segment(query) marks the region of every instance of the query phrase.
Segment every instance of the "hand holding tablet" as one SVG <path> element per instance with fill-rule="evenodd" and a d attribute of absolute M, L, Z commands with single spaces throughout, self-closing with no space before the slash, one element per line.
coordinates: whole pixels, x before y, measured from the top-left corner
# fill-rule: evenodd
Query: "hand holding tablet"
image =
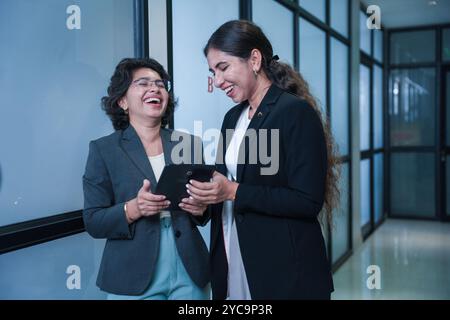
<path fill-rule="evenodd" d="M 167 199 L 171 202 L 170 206 L 165 210 L 182 210 L 178 205 L 183 198 L 189 198 L 186 188 L 186 184 L 188 184 L 190 180 L 194 180 L 202 182 L 209 182 L 215 170 L 215 166 L 211 165 L 181 164 L 177 165 L 171 164 L 164 167 L 163 171 L 156 187 L 155 194 L 160 195 L 165 195 Z"/>

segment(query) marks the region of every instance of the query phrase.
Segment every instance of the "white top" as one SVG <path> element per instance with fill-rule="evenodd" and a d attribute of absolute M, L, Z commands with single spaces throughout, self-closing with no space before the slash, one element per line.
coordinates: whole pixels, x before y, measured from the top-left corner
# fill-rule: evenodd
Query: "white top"
<path fill-rule="evenodd" d="M 228 171 L 232 176 L 235 181 L 237 178 L 237 169 L 239 149 L 244 136 L 248 127 L 250 123 L 251 119 L 249 119 L 249 113 L 250 107 L 247 107 L 241 114 L 237 122 L 232 138 L 228 147 L 226 151 L 225 158 L 225 163 Z"/>
<path fill-rule="evenodd" d="M 149 156 L 148 158 L 155 176 L 156 181 L 158 182 L 165 165 L 164 153 L 162 153 L 156 156 Z M 165 211 L 165 210 L 160 212 L 160 218 L 166 217 L 170 217 L 170 211 Z"/>
<path fill-rule="evenodd" d="M 224 202 L 222 213 L 222 220 L 224 236 L 225 248 L 228 264 L 228 286 L 227 299 L 240 300 L 251 300 L 251 297 L 240 250 L 236 226 L 233 213 L 233 201 L 228 200 Z M 237 122 L 233 136 L 226 151 L 225 158 L 225 164 L 227 168 L 227 175 L 230 180 L 237 180 L 237 169 L 239 149 L 247 129 L 251 121 L 248 116 L 250 107 L 247 107 L 242 113 Z"/>

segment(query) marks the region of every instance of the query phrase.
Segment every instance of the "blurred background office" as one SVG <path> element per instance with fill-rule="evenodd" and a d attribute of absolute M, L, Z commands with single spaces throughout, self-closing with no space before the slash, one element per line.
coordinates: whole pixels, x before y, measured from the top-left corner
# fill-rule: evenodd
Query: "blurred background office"
<path fill-rule="evenodd" d="M 244 18 L 259 24 L 274 46 L 274 53 L 303 73 L 330 122 L 342 161 L 340 207 L 336 209 L 334 225 L 322 224 L 329 258 L 334 272 L 335 290 L 332 299 L 450 299 L 450 94 L 450 0 L 73 0 L 0 0 L 0 90 L 1 94 L 0 157 L 0 299 L 103 299 L 107 296 L 96 287 L 95 281 L 105 241 L 93 239 L 84 232 L 81 214 L 83 202 L 81 181 L 90 141 L 114 131 L 100 107 L 100 98 L 104 95 L 114 67 L 123 57 L 152 57 L 163 63 L 173 78 L 178 107 L 169 127 L 187 130 L 204 138 L 206 161 L 213 164 L 217 140 L 212 129 L 220 128 L 222 117 L 233 104 L 225 95 L 214 88 L 202 50 L 211 33 L 226 20 Z M 209 243 L 209 225 L 200 230 Z"/>

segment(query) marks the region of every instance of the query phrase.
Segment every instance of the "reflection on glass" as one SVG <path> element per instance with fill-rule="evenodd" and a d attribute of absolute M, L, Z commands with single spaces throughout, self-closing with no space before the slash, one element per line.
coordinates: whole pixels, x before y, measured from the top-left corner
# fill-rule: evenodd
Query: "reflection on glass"
<path fill-rule="evenodd" d="M 383 86 L 383 70 L 375 64 L 372 72 L 374 72 L 373 85 L 373 102 L 374 114 L 373 112 L 374 120 L 373 118 L 374 124 L 374 148 L 382 148 L 383 146 L 383 94 L 382 90 Z"/>
<path fill-rule="evenodd" d="M 446 75 L 446 90 L 445 94 L 446 104 L 446 138 L 447 146 L 450 146 L 450 72 L 447 72 Z"/>
<path fill-rule="evenodd" d="M 391 144 L 394 146 L 433 146 L 435 143 L 435 115 L 436 103 L 435 80 L 435 70 L 431 68 L 423 69 L 400 69 L 391 71 L 389 83 L 389 106 L 390 134 Z"/>
<path fill-rule="evenodd" d="M 450 215 L 450 156 L 447 156 L 446 163 L 446 213 L 449 217 Z"/>
<path fill-rule="evenodd" d="M 273 47 L 274 54 L 277 54 L 280 58 L 280 60 L 293 65 L 294 61 L 294 54 L 293 47 L 294 49 L 293 38 L 293 14 L 290 10 L 278 3 L 272 0 L 253 0 L 252 9 L 253 7 L 253 21 L 261 27 L 266 35 L 269 39 Z M 278 21 L 275 25 L 273 21 Z"/>
<path fill-rule="evenodd" d="M 93 239 L 86 231 L 78 234 L 64 237 L 59 239 L 6 253 L 0 255 L 0 264 L 1 268 L 0 281 L 1 288 L 0 293 L 0 300 L 102 300 L 107 298 L 107 293 L 99 289 L 93 280 L 96 278 L 106 239 Z M 81 274 L 81 289 L 69 290 L 65 278 L 69 279 L 65 272 L 67 270 L 68 274 L 75 274 L 68 266 L 76 266 L 80 268 Z M 60 275 L 58 270 L 62 270 Z M 32 266 L 32 272 L 29 271 Z"/>
<path fill-rule="evenodd" d="M 361 227 L 369 223 L 370 223 L 370 212 L 371 208 L 370 199 L 371 186 L 370 181 L 371 181 L 370 176 L 370 159 L 364 159 L 366 160 L 361 160 L 360 165 L 360 183 L 361 181 L 360 190 L 361 201 L 360 206 L 360 223 Z"/>
<path fill-rule="evenodd" d="M 323 111 L 325 110 L 324 105 L 326 101 L 326 59 L 325 61 L 326 53 L 325 45 L 326 41 L 325 32 L 305 20 L 300 18 L 299 26 L 300 30 L 299 35 L 300 48 L 299 52 L 300 70 L 305 79 L 309 84 L 313 95 L 318 99 Z"/>
<path fill-rule="evenodd" d="M 299 0 L 299 5 L 312 14 L 318 18 L 323 21 L 325 21 L 325 0 Z"/>
<path fill-rule="evenodd" d="M 330 3 L 330 19 L 331 27 L 343 35 L 348 37 L 348 0 L 331 0 Z"/>
<path fill-rule="evenodd" d="M 333 134 L 339 149 L 339 154 L 344 156 L 349 154 L 349 139 L 348 118 L 349 114 L 348 91 L 348 46 L 333 38 L 331 40 L 331 55 L 333 58 L 331 61 L 331 126 Z"/>
<path fill-rule="evenodd" d="M 392 33 L 390 37 L 390 58 L 392 64 L 408 63 L 431 62 L 435 61 L 435 30 L 429 30 L 427 31 L 399 32 Z"/>
<path fill-rule="evenodd" d="M 383 153 L 378 153 L 374 155 L 374 215 L 375 223 L 379 222 L 383 215 Z"/>
<path fill-rule="evenodd" d="M 232 105 L 232 101 L 220 90 L 214 87 L 209 91 L 206 86 L 211 75 L 208 71 L 208 65 L 205 57 L 200 54 L 208 38 L 223 22 L 239 18 L 239 0 L 233 0 L 223 1 L 219 0 L 188 0 L 172 0 L 173 26 L 173 58 L 174 84 L 183 84 L 175 87 L 175 94 L 181 107 L 174 114 L 174 129 L 186 130 L 204 136 L 205 162 L 212 165 L 215 161 L 218 141 L 213 135 L 207 134 L 208 128 L 219 128 L 223 118 Z M 198 228 L 204 240 L 209 246 L 210 231 L 208 227 Z M 200 130 L 198 131 L 197 123 L 200 123 Z M 204 106 L 210 106 L 206 112 Z M 198 17 L 201 11 L 201 18 Z M 185 57 L 189 57 L 188 62 Z"/>
<path fill-rule="evenodd" d="M 115 66 L 124 57 L 133 57 L 135 53 L 133 3 L 129 1 L 115 0 L 91 1 L 87 0 L 73 1 L 47 0 L 34 1 L 0 0 L 0 90 L 1 94 L 0 163 L 2 174 L 0 197 L 0 226 L 41 218 L 56 214 L 83 209 L 83 194 L 81 178 L 85 169 L 89 141 L 114 132 L 111 123 L 100 107 L 100 98 L 104 95 Z M 71 2 L 76 2 L 82 12 L 80 20 L 74 15 L 72 20 L 66 12 Z M 70 29 L 78 26 L 82 29 Z M 28 77 L 33 79 L 30 84 Z"/>
<path fill-rule="evenodd" d="M 344 255 L 349 248 L 348 233 L 349 235 L 349 167 L 348 163 L 344 163 L 342 166 L 340 184 L 340 200 L 339 207 L 333 213 L 333 220 L 334 224 L 332 230 L 332 253 L 333 263 L 335 262 Z"/>
<path fill-rule="evenodd" d="M 371 53 L 371 31 L 367 26 L 367 21 L 368 17 L 365 13 L 361 11 L 360 14 L 360 49 L 364 51 L 366 53 L 370 55 Z"/>
<path fill-rule="evenodd" d="M 364 65 L 360 65 L 360 151 L 366 150 L 370 148 L 370 69 Z"/>
<path fill-rule="evenodd" d="M 379 61 L 382 62 L 383 62 L 383 30 L 374 29 L 373 31 L 374 37 L 374 58 Z"/>
<path fill-rule="evenodd" d="M 173 18 L 173 63 L 175 91 L 174 93 L 178 100 L 180 106 L 174 114 L 174 128 L 195 132 L 197 121 L 201 121 L 203 130 L 220 127 L 223 117 L 232 105 L 232 101 L 220 90 L 213 86 L 206 90 L 211 75 L 208 71 L 209 67 L 205 58 L 201 53 L 209 37 L 223 22 L 239 18 L 239 0 L 233 0 L 223 1 L 219 0 L 188 0 L 173 0 L 172 14 Z M 205 154 L 205 161 L 209 164 L 215 162 L 217 141 L 209 137 L 205 145 L 205 150 L 209 149 Z M 206 113 L 203 106 L 211 106 Z M 202 19 L 198 19 L 200 10 L 202 14 Z M 185 57 L 189 57 L 188 64 Z M 220 18 L 216 15 L 220 12 Z M 186 84 L 188 77 L 190 81 Z M 206 148 L 209 143 L 210 148 Z"/>
<path fill-rule="evenodd" d="M 442 35 L 442 60 L 445 61 L 450 61 L 450 29 L 444 29 Z"/>
<path fill-rule="evenodd" d="M 416 216 L 425 217 L 433 217 L 435 214 L 435 158 L 434 154 L 424 153 L 393 153 L 391 157 L 391 172 L 390 176 L 391 204 L 391 213 L 394 215 Z"/>

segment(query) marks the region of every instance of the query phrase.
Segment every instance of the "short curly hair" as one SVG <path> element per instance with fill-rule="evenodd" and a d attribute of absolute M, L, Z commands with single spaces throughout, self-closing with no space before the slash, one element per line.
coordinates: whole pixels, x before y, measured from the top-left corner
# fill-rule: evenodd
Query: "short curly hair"
<path fill-rule="evenodd" d="M 110 84 L 107 90 L 108 95 L 101 98 L 101 102 L 102 108 L 111 120 L 115 130 L 121 130 L 126 129 L 129 125 L 129 115 L 125 113 L 123 109 L 118 104 L 121 99 L 126 93 L 132 82 L 134 71 L 141 68 L 149 68 L 156 72 L 164 80 L 170 81 L 170 77 L 161 64 L 155 60 L 151 58 L 137 59 L 139 58 L 125 58 L 119 62 L 110 80 Z M 161 127 L 165 127 L 169 123 L 169 119 L 172 117 L 175 107 L 175 101 L 172 92 L 169 92 L 169 99 L 167 108 L 161 120 Z"/>

